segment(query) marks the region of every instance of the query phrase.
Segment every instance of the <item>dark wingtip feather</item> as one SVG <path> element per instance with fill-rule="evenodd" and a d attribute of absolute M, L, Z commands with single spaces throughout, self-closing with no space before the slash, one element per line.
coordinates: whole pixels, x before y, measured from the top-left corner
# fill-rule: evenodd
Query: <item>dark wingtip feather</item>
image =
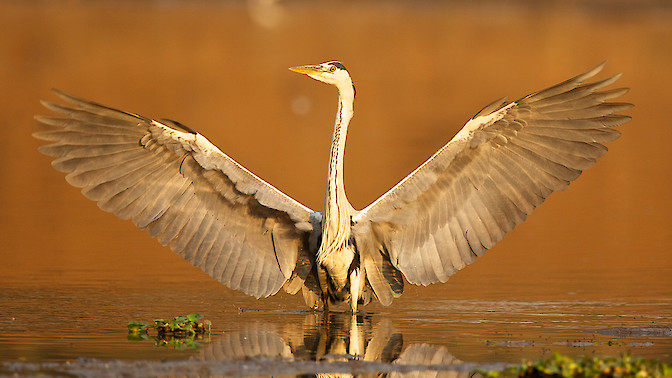
<path fill-rule="evenodd" d="M 52 88 L 52 91 L 59 97 L 69 103 L 77 106 L 79 110 L 85 110 L 97 114 L 102 114 L 105 112 L 110 112 L 115 113 L 120 116 L 122 115 L 147 122 L 151 122 L 151 119 L 141 116 L 141 115 L 124 111 L 103 105 L 99 103 L 82 99 L 57 89 Z M 55 111 L 60 112 L 51 108 L 54 104 L 47 101 L 42 101 L 42 104 L 49 109 Z M 63 107 L 61 108 L 73 110 L 73 108 Z M 47 106 L 48 103 L 51 106 Z"/>
<path fill-rule="evenodd" d="M 474 115 L 471 119 L 474 119 L 480 116 L 482 116 L 490 114 L 500 109 L 505 105 L 507 101 L 507 97 L 503 97 L 498 99 L 487 105 Z"/>
<path fill-rule="evenodd" d="M 530 103 L 536 102 L 567 91 L 577 87 L 586 80 L 596 75 L 603 69 L 606 64 L 606 61 L 603 62 L 591 69 L 581 74 L 577 75 L 558 84 L 552 86 L 540 91 L 525 96 L 517 101 L 515 102 L 520 102 L 524 101 Z M 614 81 L 620 77 L 620 73 L 602 81 L 610 83 Z M 602 84 L 603 87 L 609 84 Z M 595 88 L 596 90 L 599 86 Z"/>
<path fill-rule="evenodd" d="M 86 105 L 92 105 L 100 107 L 110 109 L 103 105 L 87 100 L 78 97 L 58 89 L 52 88 L 51 90 L 60 98 L 64 100 L 69 103 L 81 106 Z"/>

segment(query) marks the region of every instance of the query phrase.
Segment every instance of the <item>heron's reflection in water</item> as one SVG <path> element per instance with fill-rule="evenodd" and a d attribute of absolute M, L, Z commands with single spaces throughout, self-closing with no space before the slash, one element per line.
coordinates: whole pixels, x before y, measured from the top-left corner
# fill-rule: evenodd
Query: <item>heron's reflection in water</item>
<path fill-rule="evenodd" d="M 322 314 L 314 313 L 306 316 L 302 324 L 285 324 L 281 326 L 272 324 L 259 322 L 246 324 L 240 332 L 227 334 L 205 347 L 197 358 L 204 361 L 215 361 L 238 360 L 254 358 L 275 358 L 287 361 L 310 361 L 328 363 L 341 363 L 349 361 L 363 361 L 375 363 L 386 376 L 469 377 L 474 375 L 458 365 L 463 363 L 451 355 L 445 347 L 426 344 L 413 344 L 404 347 L 403 335 L 396 330 L 389 319 L 384 319 L 374 322 L 374 317 L 367 315 L 354 315 L 347 313 L 336 313 Z M 339 373 L 338 376 L 352 376 L 348 373 Z M 451 370 L 451 366 L 455 366 L 456 370 Z"/>
<path fill-rule="evenodd" d="M 395 332 L 389 320 L 384 319 L 373 326 L 371 316 L 340 313 L 331 313 L 323 315 L 317 314 L 305 318 L 303 328 L 303 339 L 296 342 L 290 338 L 290 343 L 296 345 L 295 358 L 302 358 L 312 360 L 342 361 L 352 359 L 368 361 L 391 362 L 398 357 L 403 345 L 403 336 L 399 333 Z"/>

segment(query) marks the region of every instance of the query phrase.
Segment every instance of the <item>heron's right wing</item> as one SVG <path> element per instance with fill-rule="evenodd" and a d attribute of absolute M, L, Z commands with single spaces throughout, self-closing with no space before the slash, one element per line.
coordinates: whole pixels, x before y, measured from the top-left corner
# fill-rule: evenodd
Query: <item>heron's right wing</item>
<path fill-rule="evenodd" d="M 293 293 L 299 290 L 312 269 L 312 257 L 309 252 L 308 240 L 322 217 L 254 175 L 223 153 L 203 136 L 174 121 L 149 119 L 76 98 L 57 91 L 58 95 L 72 105 L 67 106 L 44 102 L 47 108 L 63 115 L 58 117 L 36 117 L 41 123 L 52 126 L 50 130 L 34 133 L 36 138 L 55 142 L 41 147 L 40 152 L 58 158 L 51 163 L 57 170 L 70 173 L 65 177 L 71 185 L 81 188 L 86 197 L 97 202 L 99 207 L 124 219 L 130 219 L 141 229 L 145 229 L 163 245 L 169 244 L 171 249 L 214 278 L 230 287 L 256 297 L 264 297 L 274 294 L 288 281 L 287 290 Z"/>
<path fill-rule="evenodd" d="M 602 143 L 615 140 L 621 134 L 612 128 L 626 123 L 630 117 L 614 113 L 630 108 L 631 104 L 606 102 L 625 93 L 627 89 L 598 90 L 618 80 L 619 75 L 589 83 L 583 83 L 602 69 L 603 64 L 594 69 L 554 86 L 507 104 L 502 99 L 486 107 L 468 122 L 454 138 L 423 164 L 372 204 L 353 217 L 355 237 L 362 254 L 367 276 L 381 303 L 388 304 L 400 290 L 399 271 L 412 283 L 423 285 L 445 281 L 499 241 L 553 192 L 564 189 L 608 150 Z"/>

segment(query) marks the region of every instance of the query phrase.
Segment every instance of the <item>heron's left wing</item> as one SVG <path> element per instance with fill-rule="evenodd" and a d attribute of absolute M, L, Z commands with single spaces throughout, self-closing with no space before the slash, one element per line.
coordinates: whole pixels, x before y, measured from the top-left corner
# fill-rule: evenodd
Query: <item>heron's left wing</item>
<path fill-rule="evenodd" d="M 564 189 L 608 150 L 602 143 L 615 140 L 621 133 L 611 128 L 625 123 L 631 118 L 613 113 L 629 108 L 630 104 L 605 102 L 626 93 L 628 89 L 598 90 L 616 81 L 620 75 L 590 83 L 582 83 L 602 70 L 603 64 L 583 74 L 557 85 L 508 104 L 501 100 L 486 107 L 467 123 L 455 137 L 422 165 L 373 203 L 355 216 L 353 229 L 369 281 L 381 303 L 388 304 L 399 291 L 399 278 L 390 265 L 402 272 L 409 282 L 422 285 L 446 281 L 450 276 L 490 248 L 518 224 L 552 192 Z"/>
<path fill-rule="evenodd" d="M 40 152 L 58 158 L 51 163 L 59 171 L 68 172 L 66 179 L 71 185 L 81 188 L 86 197 L 97 202 L 99 207 L 124 219 L 128 219 L 190 262 L 229 287 L 257 297 L 265 297 L 276 293 L 285 283 L 290 282 L 286 288 L 293 293 L 300 289 L 312 266 L 308 244 L 315 224 L 319 224 L 320 215 L 299 203 L 248 171 L 209 142 L 205 137 L 174 121 L 150 119 L 103 106 L 55 91 L 71 105 L 59 105 L 48 102 L 42 103 L 48 108 L 63 115 L 56 117 L 36 117 L 41 123 L 52 126 L 50 130 L 34 133 L 36 138 L 55 142 L 41 147 Z"/>

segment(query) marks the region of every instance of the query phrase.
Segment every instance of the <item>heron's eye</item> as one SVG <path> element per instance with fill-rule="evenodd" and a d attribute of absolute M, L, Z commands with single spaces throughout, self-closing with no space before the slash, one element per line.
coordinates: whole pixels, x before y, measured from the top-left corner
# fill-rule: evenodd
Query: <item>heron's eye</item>
<path fill-rule="evenodd" d="M 335 72 L 336 68 L 337 67 L 331 66 L 330 66 L 328 70 L 330 71 L 328 72 Z"/>

